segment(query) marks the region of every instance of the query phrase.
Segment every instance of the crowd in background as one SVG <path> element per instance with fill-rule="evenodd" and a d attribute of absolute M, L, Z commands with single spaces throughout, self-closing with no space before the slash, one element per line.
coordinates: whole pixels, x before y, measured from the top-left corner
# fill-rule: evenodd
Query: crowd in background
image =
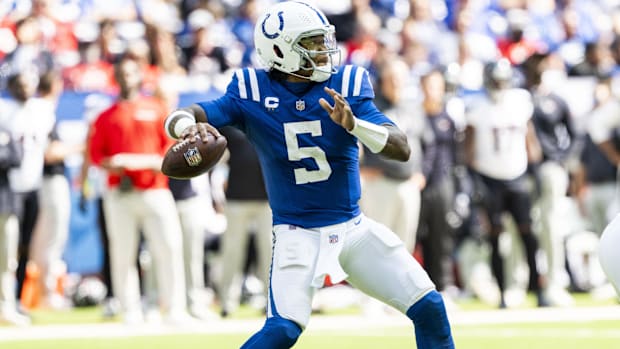
<path fill-rule="evenodd" d="M 571 292 L 590 291 L 604 293 L 605 281 L 595 261 L 595 244 L 604 227 L 620 210 L 618 192 L 618 151 L 620 144 L 620 104 L 615 83 L 620 64 L 620 2 L 612 0 L 376 0 L 316 1 L 317 5 L 330 17 L 342 50 L 342 63 L 366 67 L 375 86 L 376 104 L 408 134 L 413 157 L 406 163 L 389 162 L 363 151 L 362 169 L 363 211 L 398 232 L 447 299 L 471 295 L 501 307 L 521 305 L 527 290 L 536 292 L 539 307 L 572 305 Z M 22 297 L 28 259 L 38 262 L 47 307 L 63 307 L 57 296 L 56 278 L 62 271 L 61 257 L 69 227 L 65 203 L 58 202 L 71 190 L 81 190 L 86 197 L 93 197 L 92 185 L 84 180 L 90 169 L 88 143 L 61 147 L 55 126 L 67 118 L 93 123 L 106 105 L 87 115 L 57 115 L 54 104 L 63 92 L 103 93 L 114 98 L 124 89 L 114 66 L 126 58 L 138 64 L 142 94 L 156 97 L 168 111 L 176 106 L 179 94 L 223 90 L 235 69 L 256 64 L 253 48 L 254 21 L 258 13 L 273 1 L 209 0 L 27 0 L 12 0 L 0 4 L 0 83 L 3 100 L 0 123 L 20 135 L 32 134 L 32 144 L 24 144 L 22 165 L 9 162 L 0 169 L 16 198 L 18 223 L 8 218 L 3 231 L 21 234 L 14 258 L 18 258 L 16 295 L 1 294 L 2 318 L 19 325 L 29 321 L 10 298 Z M 184 263 L 185 296 L 190 315 L 205 320 L 209 315 L 197 309 L 213 301 L 204 288 L 214 288 L 224 317 L 235 310 L 241 297 L 238 277 L 247 247 L 233 244 L 249 233 L 261 286 L 265 293 L 268 232 L 261 219 L 269 215 L 262 187 L 239 188 L 257 173 L 241 164 L 254 164 L 241 142 L 231 147 L 230 157 L 210 175 L 185 183 L 169 183 L 178 207 L 168 214 L 183 214 L 181 203 L 200 195 L 202 243 L 184 242 L 186 258 L 191 246 L 205 247 Z M 75 189 L 58 178 L 64 167 L 49 167 L 86 148 L 85 165 Z M 222 262 L 224 271 L 204 274 L 205 250 L 216 249 L 209 236 L 225 235 L 213 264 Z M 141 278 L 142 294 L 157 308 L 157 286 L 148 279 L 162 273 L 144 273 Z M 109 315 L 117 311 L 108 263 L 102 276 L 106 283 Z M 157 268 L 147 254 L 138 254 L 136 263 L 145 270 Z M 41 169 L 33 178 L 11 172 L 14 167 Z M 248 214 L 248 226 L 239 227 L 241 212 Z M 494 158 L 485 158 L 492 149 L 505 150 Z M 96 189 L 95 196 L 103 196 L 105 188 Z M 26 120 L 14 125 L 18 114 Z M 496 138 L 483 136 L 485 128 Z M 8 264 L 2 272 L 13 272 Z"/>

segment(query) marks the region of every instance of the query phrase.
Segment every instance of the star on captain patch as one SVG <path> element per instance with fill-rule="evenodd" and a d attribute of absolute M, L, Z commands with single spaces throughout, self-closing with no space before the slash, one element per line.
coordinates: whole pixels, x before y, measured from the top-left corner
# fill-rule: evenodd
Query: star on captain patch
<path fill-rule="evenodd" d="M 301 100 L 297 100 L 296 103 L 296 108 L 298 111 L 302 111 L 305 110 L 305 101 Z"/>

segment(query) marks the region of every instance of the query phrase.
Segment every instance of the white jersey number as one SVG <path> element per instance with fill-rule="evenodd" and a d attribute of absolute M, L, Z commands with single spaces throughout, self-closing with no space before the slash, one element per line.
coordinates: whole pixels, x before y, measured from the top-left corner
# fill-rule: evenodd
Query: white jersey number
<path fill-rule="evenodd" d="M 327 161 L 325 152 L 320 148 L 316 146 L 308 147 L 300 147 L 297 136 L 299 134 L 310 133 L 312 137 L 322 136 L 322 131 L 320 120 L 310 121 L 284 123 L 284 130 L 289 161 L 299 161 L 306 158 L 314 159 L 319 169 L 314 170 L 309 170 L 305 168 L 298 168 L 294 170 L 296 184 L 303 184 L 324 181 L 328 179 L 332 172 L 331 167 Z"/>

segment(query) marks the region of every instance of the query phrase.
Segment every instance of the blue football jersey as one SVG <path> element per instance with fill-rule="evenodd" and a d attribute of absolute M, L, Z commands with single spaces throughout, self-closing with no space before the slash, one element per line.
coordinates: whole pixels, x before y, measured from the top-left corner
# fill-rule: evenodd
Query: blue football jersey
<path fill-rule="evenodd" d="M 206 111 L 209 123 L 217 128 L 227 125 L 233 125 L 245 132 L 249 140 L 254 144 L 260 160 L 273 217 L 273 224 L 289 224 L 306 228 L 319 227 L 344 222 L 359 214 L 360 187 L 357 139 L 342 127 L 331 120 L 328 113 L 319 105 L 319 99 L 324 98 L 333 106 L 333 98 L 324 91 L 324 87 L 328 86 L 342 94 L 349 103 L 355 116 L 376 124 L 394 123 L 377 109 L 372 101 L 374 93 L 367 71 L 361 67 L 347 65 L 325 82 L 308 85 L 309 90 L 300 97 L 285 87 L 284 83 L 273 79 L 267 71 L 249 68 L 236 71 L 224 95 L 216 100 L 197 103 Z"/>

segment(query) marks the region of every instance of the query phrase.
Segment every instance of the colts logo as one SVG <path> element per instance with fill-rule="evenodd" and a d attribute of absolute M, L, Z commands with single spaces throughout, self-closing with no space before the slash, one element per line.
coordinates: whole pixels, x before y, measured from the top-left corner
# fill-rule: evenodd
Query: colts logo
<path fill-rule="evenodd" d="M 189 149 L 183 154 L 185 159 L 189 166 L 194 167 L 199 165 L 202 161 L 202 157 L 197 147 L 194 147 Z"/>
<path fill-rule="evenodd" d="M 301 100 L 297 100 L 295 106 L 298 111 L 302 111 L 305 110 L 305 101 Z"/>
<path fill-rule="evenodd" d="M 280 36 L 280 32 L 282 31 L 284 24 L 283 15 L 283 11 L 279 11 L 281 12 L 278 12 L 279 24 L 278 30 L 274 33 L 267 33 L 265 26 L 266 22 L 272 14 L 267 14 L 267 15 L 263 21 L 261 26 L 262 28 L 262 33 L 269 39 L 274 39 Z"/>
<path fill-rule="evenodd" d="M 329 242 L 330 244 L 334 244 L 338 243 L 338 235 L 336 234 L 330 234 L 329 237 Z"/>

